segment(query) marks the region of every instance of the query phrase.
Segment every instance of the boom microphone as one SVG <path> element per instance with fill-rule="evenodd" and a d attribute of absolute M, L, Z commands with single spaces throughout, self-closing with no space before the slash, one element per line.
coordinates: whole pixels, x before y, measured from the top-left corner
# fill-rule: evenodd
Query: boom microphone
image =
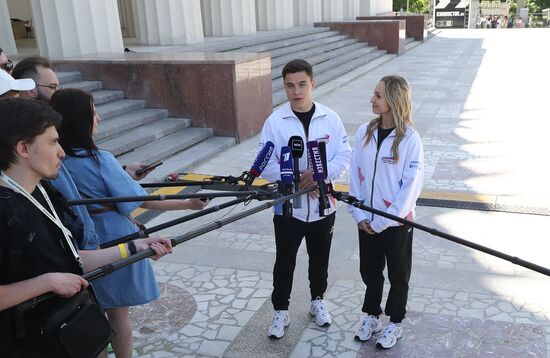
<path fill-rule="evenodd" d="M 325 181 L 327 177 L 327 172 L 326 168 L 323 164 L 323 160 L 319 146 L 319 143 L 316 141 L 311 141 L 307 143 L 308 152 L 313 172 L 313 179 L 317 181 L 319 189 L 319 216 L 323 217 L 324 216 L 328 215 L 328 211 L 330 208 L 330 202 L 327 193 L 327 189 Z"/>
<path fill-rule="evenodd" d="M 292 148 L 288 146 L 284 146 L 281 148 L 280 163 L 280 174 L 281 178 L 280 185 L 280 191 L 284 196 L 292 194 L 293 189 L 293 181 L 294 177 L 293 172 L 293 159 L 291 149 Z M 283 203 L 283 216 L 288 217 L 292 217 L 292 205 L 288 201 Z"/>
<path fill-rule="evenodd" d="M 267 141 L 261 150 L 258 154 L 250 170 L 243 172 L 239 179 L 243 181 L 246 185 L 251 185 L 255 178 L 259 176 L 263 171 L 267 165 L 272 154 L 274 150 L 274 145 L 271 141 Z"/>
<path fill-rule="evenodd" d="M 289 138 L 288 146 L 289 146 L 291 150 L 293 159 L 294 181 L 294 192 L 299 191 L 300 173 L 299 166 L 299 160 L 302 156 L 304 151 L 304 143 L 303 139 L 299 136 L 293 136 Z M 293 201 L 293 207 L 297 209 L 301 207 L 301 197 L 296 197 Z"/>

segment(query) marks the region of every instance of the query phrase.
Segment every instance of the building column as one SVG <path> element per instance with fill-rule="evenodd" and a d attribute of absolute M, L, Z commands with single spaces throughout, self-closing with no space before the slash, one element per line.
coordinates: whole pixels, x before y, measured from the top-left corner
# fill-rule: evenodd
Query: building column
<path fill-rule="evenodd" d="M 8 6 L 6 0 L 0 0 L 0 41 L 1 47 L 5 52 L 9 56 L 17 54 L 17 50 L 14 36 L 12 28 L 10 19 Z"/>
<path fill-rule="evenodd" d="M 137 29 L 137 38 L 140 43 L 146 45 L 173 45 L 199 42 L 204 39 L 201 15 L 201 9 L 200 0 L 133 0 L 134 7 L 138 24 Z"/>
<path fill-rule="evenodd" d="M 323 12 L 322 17 L 323 21 L 343 21 L 343 5 L 342 0 L 323 0 L 322 3 Z"/>
<path fill-rule="evenodd" d="M 297 26 L 311 25 L 315 22 L 319 22 L 322 21 L 322 0 L 294 0 L 294 25 Z"/>
<path fill-rule="evenodd" d="M 256 0 L 257 29 L 261 31 L 270 30 L 281 30 L 293 28 L 293 0 Z"/>
<path fill-rule="evenodd" d="M 256 19 L 255 0 L 202 0 L 202 16 L 204 24 L 204 34 L 207 36 L 234 36 L 252 34 L 256 32 Z"/>
<path fill-rule="evenodd" d="M 46 57 L 69 57 L 97 53 L 123 53 L 123 45 L 117 4 L 116 0 L 61 0 L 51 1 L 31 0 L 35 34 L 40 54 Z"/>
<path fill-rule="evenodd" d="M 358 15 L 359 17 L 359 1 L 357 0 L 343 0 L 343 19 L 346 20 L 355 20 Z"/>

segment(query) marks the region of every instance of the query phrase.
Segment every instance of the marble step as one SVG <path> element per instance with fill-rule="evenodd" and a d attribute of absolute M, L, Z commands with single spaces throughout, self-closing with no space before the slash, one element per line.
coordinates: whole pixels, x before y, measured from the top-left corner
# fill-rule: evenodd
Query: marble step
<path fill-rule="evenodd" d="M 145 163 L 151 163 L 169 157 L 198 143 L 205 140 L 213 135 L 213 129 L 209 128 L 203 128 L 192 127 L 183 129 L 142 146 L 117 158 L 123 164 L 128 164 L 140 162 Z"/>
<path fill-rule="evenodd" d="M 97 113 L 101 116 L 102 120 L 105 120 L 121 115 L 137 110 L 145 108 L 145 100 L 125 99 L 121 100 L 113 101 L 96 106 Z"/>
<path fill-rule="evenodd" d="M 147 125 L 137 127 L 113 137 L 98 141 L 97 146 L 101 149 L 107 150 L 116 156 L 129 152 L 137 148 L 160 138 L 164 137 L 177 131 L 190 126 L 191 120 L 184 118 L 163 118 Z"/>
<path fill-rule="evenodd" d="M 123 91 L 115 90 L 96 90 L 91 93 L 94 99 L 94 103 L 96 106 L 102 104 L 117 100 L 123 99 L 124 97 L 124 93 Z"/>
<path fill-rule="evenodd" d="M 80 81 L 76 81 L 64 83 L 62 85 L 63 88 L 74 88 L 89 92 L 102 89 L 102 82 L 100 81 L 90 81 L 82 80 Z"/>
<path fill-rule="evenodd" d="M 316 71 L 315 78 L 318 87 L 319 86 L 325 84 L 330 81 L 335 80 L 345 73 L 357 70 L 357 76 L 371 71 L 382 64 L 396 57 L 393 55 L 388 55 L 386 50 L 375 50 L 364 56 L 359 57 L 344 64 L 339 65 L 320 73 Z M 273 100 L 273 108 L 283 103 L 287 100 L 285 90 L 281 89 L 273 93 L 272 102 Z"/>
<path fill-rule="evenodd" d="M 96 141 L 119 134 L 119 133 L 124 132 L 136 127 L 148 124 L 160 119 L 168 117 L 168 111 L 164 109 L 141 109 L 117 116 L 101 122 L 98 129 L 98 133 L 93 137 Z"/>
<path fill-rule="evenodd" d="M 331 53 L 341 48 L 353 45 L 358 43 L 358 40 L 354 39 L 346 39 L 340 41 L 334 42 L 321 46 L 311 48 L 301 51 L 289 54 L 272 59 L 272 78 L 276 78 L 273 74 L 280 73 L 285 64 L 292 60 L 296 58 L 301 58 L 306 59 L 311 64 L 315 64 L 315 57 L 320 54 L 327 53 Z M 362 43 L 359 47 L 366 46 L 366 44 Z"/>
<path fill-rule="evenodd" d="M 242 47 L 234 51 L 243 52 L 269 52 L 273 50 L 303 43 L 320 41 L 325 38 L 337 35 L 340 33 L 336 31 L 323 31 L 323 32 L 307 35 L 289 38 L 286 38 L 275 41 L 254 45 Z"/>
<path fill-rule="evenodd" d="M 206 160 L 215 156 L 226 149 L 235 145 L 237 141 L 232 137 L 225 137 L 213 136 L 168 158 L 163 159 L 163 165 L 160 166 L 148 175 L 147 182 L 155 182 L 164 181 L 169 174 L 174 173 L 187 172 L 194 166 L 195 166 Z"/>

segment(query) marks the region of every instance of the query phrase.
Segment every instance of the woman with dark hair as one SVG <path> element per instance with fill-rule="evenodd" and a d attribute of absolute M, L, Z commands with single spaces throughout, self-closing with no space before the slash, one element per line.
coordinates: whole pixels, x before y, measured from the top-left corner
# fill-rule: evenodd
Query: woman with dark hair
<path fill-rule="evenodd" d="M 121 196 L 139 196 L 147 194 L 140 185 L 125 172 L 111 153 L 97 148 L 93 139 L 101 119 L 95 110 L 93 98 L 89 93 L 76 89 L 63 89 L 55 92 L 51 99 L 50 105 L 62 115 L 63 121 L 59 132 L 61 145 L 67 156 L 63 162 L 69 171 L 81 195 L 90 198 Z M 145 304 L 158 298 L 159 292 L 151 265 L 149 261 L 140 261 L 97 281 L 94 285 L 99 302 L 106 311 L 116 335 L 113 341 L 113 347 L 117 358 L 132 356 L 132 332 L 129 320 L 129 306 Z M 99 205 L 89 205 L 87 208 L 93 220 L 100 244 L 139 231 L 130 214 L 138 207 L 161 210 L 203 209 L 206 203 L 198 199 L 189 200 L 173 200 L 158 202 L 133 202 Z"/>

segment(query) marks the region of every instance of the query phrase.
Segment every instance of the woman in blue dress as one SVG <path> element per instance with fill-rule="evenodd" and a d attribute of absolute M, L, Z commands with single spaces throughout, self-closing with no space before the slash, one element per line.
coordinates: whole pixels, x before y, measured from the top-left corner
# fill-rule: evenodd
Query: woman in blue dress
<path fill-rule="evenodd" d="M 49 104 L 63 116 L 63 122 L 59 131 L 60 143 L 66 154 L 63 163 L 68 170 L 82 196 L 92 198 L 122 196 L 140 196 L 148 194 L 139 184 L 126 173 L 111 153 L 97 148 L 92 137 L 97 131 L 100 118 L 96 112 L 92 97 L 89 93 L 75 89 L 58 90 L 53 96 Z M 140 305 L 153 301 L 160 296 L 150 260 L 142 260 L 95 282 L 94 286 L 99 302 L 106 311 L 116 335 L 112 343 L 117 358 L 132 357 L 132 332 L 129 319 L 129 306 Z M 138 231 L 138 226 L 131 220 L 130 213 L 139 207 L 160 210 L 203 209 L 207 203 L 197 199 L 152 202 L 131 202 L 101 205 L 89 205 L 88 210 L 92 218 L 100 244 Z"/>

